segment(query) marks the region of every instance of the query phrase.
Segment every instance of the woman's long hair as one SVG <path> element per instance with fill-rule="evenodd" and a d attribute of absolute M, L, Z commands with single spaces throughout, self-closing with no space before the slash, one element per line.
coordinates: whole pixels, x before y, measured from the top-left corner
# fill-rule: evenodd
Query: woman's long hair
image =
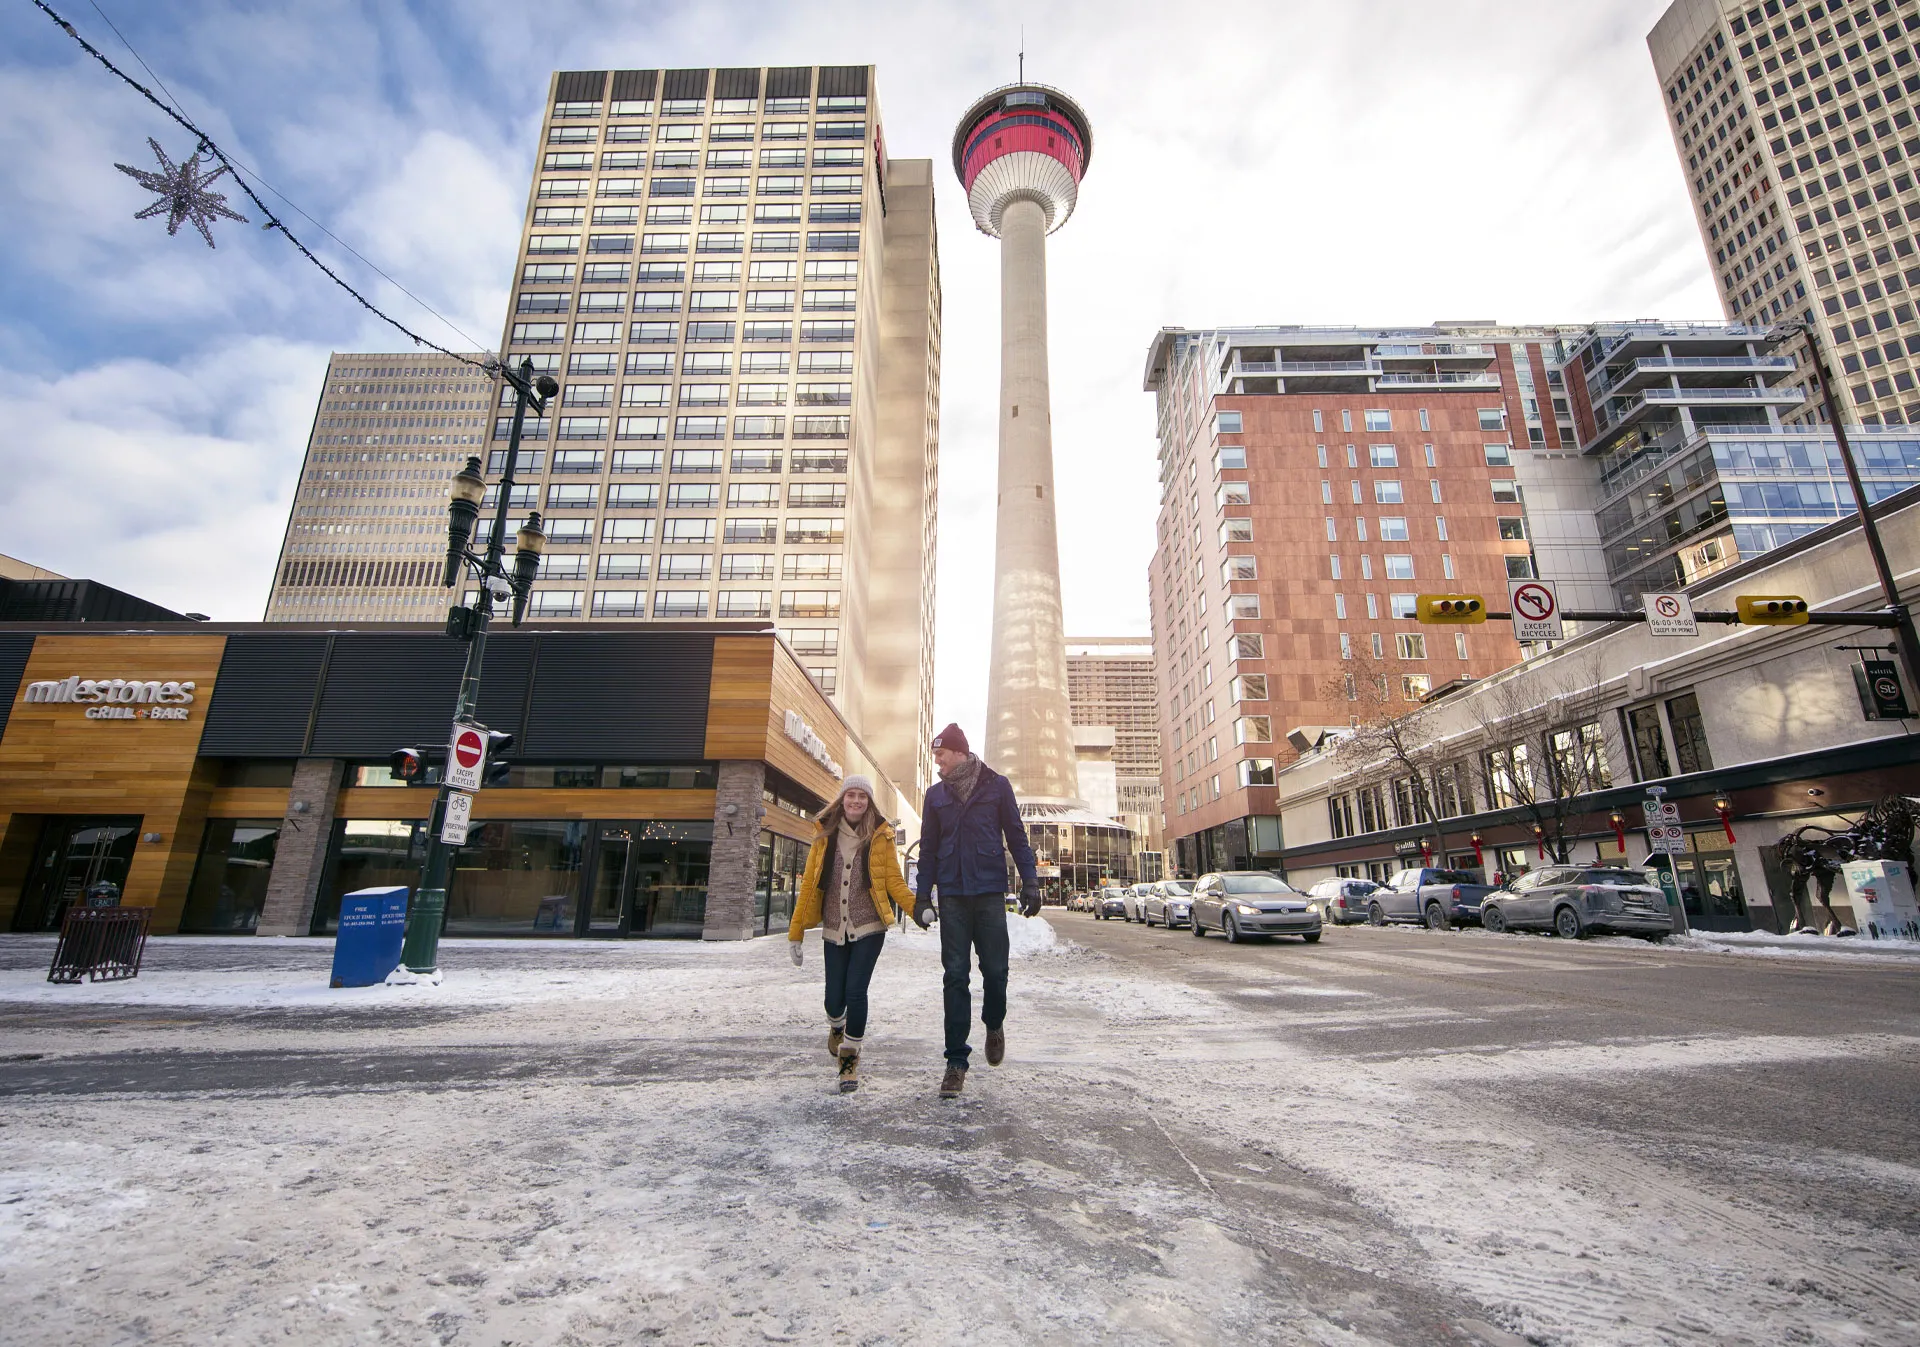
<path fill-rule="evenodd" d="M 817 818 L 821 836 L 830 837 L 838 830 L 844 818 L 844 791 L 820 812 Z M 869 839 L 886 820 L 881 815 L 876 803 L 870 795 L 868 809 L 854 827 L 857 836 L 864 842 Z"/>

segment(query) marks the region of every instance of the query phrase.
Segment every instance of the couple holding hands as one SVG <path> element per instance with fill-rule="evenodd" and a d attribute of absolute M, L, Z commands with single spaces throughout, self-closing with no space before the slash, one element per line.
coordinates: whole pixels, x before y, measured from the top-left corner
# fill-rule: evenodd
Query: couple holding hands
<path fill-rule="evenodd" d="M 804 931 L 816 925 L 822 929 L 829 1053 L 836 1059 L 841 1092 L 856 1090 L 868 1016 L 868 989 L 897 905 L 925 930 L 938 912 L 942 949 L 946 1069 L 938 1092 L 946 1099 L 963 1093 L 970 1055 L 971 967 L 976 955 L 982 976 L 986 1061 L 997 1066 L 1005 1057 L 1006 993 L 1009 963 L 1005 855 L 1011 852 L 1022 883 L 1020 912 L 1030 918 L 1041 909 L 1035 858 L 1010 783 L 973 754 L 959 726 L 950 725 L 931 741 L 939 777 L 924 797 L 917 892 L 908 890 L 890 826 L 874 804 L 872 780 L 859 774 L 845 777 L 839 796 L 823 810 L 802 877 L 789 929 L 790 957 L 801 965 Z"/>

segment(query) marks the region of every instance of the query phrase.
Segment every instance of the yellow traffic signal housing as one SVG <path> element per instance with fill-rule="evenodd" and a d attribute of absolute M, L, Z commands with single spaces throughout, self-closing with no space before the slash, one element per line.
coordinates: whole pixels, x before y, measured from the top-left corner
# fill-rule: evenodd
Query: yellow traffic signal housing
<path fill-rule="evenodd" d="M 1487 621 L 1486 604 L 1479 595 L 1422 594 L 1418 596 L 1416 614 L 1419 622 L 1433 624 L 1478 624 Z"/>
<path fill-rule="evenodd" d="M 1735 598 L 1740 623 L 1746 625 L 1806 625 L 1809 620 L 1807 601 L 1798 596 L 1784 595 L 1748 595 Z"/>

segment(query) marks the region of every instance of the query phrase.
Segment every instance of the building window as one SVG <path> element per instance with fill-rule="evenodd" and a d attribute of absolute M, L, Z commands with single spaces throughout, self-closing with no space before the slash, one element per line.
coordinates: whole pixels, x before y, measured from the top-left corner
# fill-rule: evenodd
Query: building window
<path fill-rule="evenodd" d="M 1223 567 L 1223 581 L 1230 583 L 1236 581 L 1251 581 L 1257 579 L 1256 558 L 1249 556 L 1235 556 L 1228 558 Z"/>
<path fill-rule="evenodd" d="M 1227 605 L 1227 615 L 1229 620 L 1258 619 L 1261 615 L 1260 596 L 1252 594 L 1236 594 L 1228 596 Z"/>
<path fill-rule="evenodd" d="M 1519 579 L 1532 578 L 1533 574 L 1531 555 L 1509 555 L 1504 558 L 1506 574 L 1509 579 Z"/>
<path fill-rule="evenodd" d="M 1443 578 L 1450 580 L 1456 578 L 1451 554 L 1442 554 L 1442 562 Z"/>
<path fill-rule="evenodd" d="M 1417 618 L 1417 595 L 1408 593 L 1394 593 L 1389 596 L 1391 617 L 1400 620 L 1411 620 Z"/>
<path fill-rule="evenodd" d="M 1369 447 L 1370 466 L 1374 468 L 1394 468 L 1398 466 L 1397 446 L 1376 444 Z"/>
<path fill-rule="evenodd" d="M 1503 517 L 1497 518 L 1499 536 L 1502 540 L 1513 541 L 1523 541 L 1527 538 L 1523 519 L 1518 517 Z"/>
<path fill-rule="evenodd" d="M 1364 412 L 1365 422 L 1365 429 L 1369 432 L 1383 432 L 1392 430 L 1391 413 L 1387 410 L 1368 410 Z"/>
<path fill-rule="evenodd" d="M 1239 785 L 1243 788 L 1251 786 L 1271 786 L 1275 784 L 1275 771 L 1274 760 L 1263 758 L 1251 758 L 1240 761 L 1237 765 Z"/>
<path fill-rule="evenodd" d="M 1231 434 L 1239 434 L 1243 432 L 1242 412 L 1238 411 L 1221 411 L 1216 414 L 1216 422 L 1215 427 L 1216 433 Z"/>
<path fill-rule="evenodd" d="M 1408 541 L 1409 535 L 1407 520 L 1403 517 L 1383 517 L 1379 519 L 1380 537 L 1382 541 Z"/>
<path fill-rule="evenodd" d="M 1256 634 L 1236 634 L 1229 641 L 1229 658 L 1232 660 L 1264 658 L 1263 636 Z"/>
<path fill-rule="evenodd" d="M 1411 555 L 1399 554 L 1389 554 L 1384 557 L 1386 579 L 1415 579 L 1413 559 Z"/>
<path fill-rule="evenodd" d="M 1344 660 L 1350 660 L 1352 656 L 1351 634 L 1342 631 L 1339 635 L 1340 657 Z"/>
<path fill-rule="evenodd" d="M 1324 433 L 1323 413 L 1320 409 L 1312 410 L 1312 428 L 1317 433 Z M 1324 466 L 1324 446 L 1322 446 L 1322 466 Z"/>
<path fill-rule="evenodd" d="M 1403 699 L 1408 702 L 1421 702 L 1431 691 L 1431 678 L 1426 675 L 1407 675 L 1401 677 L 1401 686 Z"/>
<path fill-rule="evenodd" d="M 1504 443 L 1488 443 L 1483 446 L 1485 462 L 1488 466 L 1511 466 L 1512 461 L 1510 446 Z"/>
<path fill-rule="evenodd" d="M 1645 781 L 1668 777 L 1672 772 L 1667 754 L 1657 706 L 1650 704 L 1628 709 L 1625 713 L 1627 739 L 1633 755 L 1636 774 L 1639 780 Z"/>
<path fill-rule="evenodd" d="M 1396 644 L 1398 657 L 1404 660 L 1425 660 L 1427 656 L 1425 635 L 1420 633 L 1404 633 L 1396 635 Z"/>
<path fill-rule="evenodd" d="M 1247 716 L 1238 718 L 1234 722 L 1235 744 L 1260 743 L 1272 743 L 1272 727 L 1271 716 Z"/>
<path fill-rule="evenodd" d="M 1467 661 L 1469 657 L 1467 635 L 1463 632 L 1456 632 L 1454 635 L 1457 658 L 1463 661 Z"/>
<path fill-rule="evenodd" d="M 1518 503 L 1521 498 L 1518 484 L 1511 480 L 1494 480 L 1490 483 L 1493 498 L 1496 502 L 1509 503 Z"/>
<path fill-rule="evenodd" d="M 1402 483 L 1397 480 L 1376 480 L 1373 485 L 1376 504 L 1396 504 L 1403 503 Z"/>
<path fill-rule="evenodd" d="M 1267 676 L 1262 674 L 1240 675 L 1230 680 L 1230 700 L 1237 702 L 1244 701 L 1267 700 Z"/>
<path fill-rule="evenodd" d="M 1676 762 L 1679 772 L 1683 774 L 1711 770 L 1712 764 L 1699 705 L 1695 694 L 1690 691 L 1666 701 L 1669 726 L 1672 733 Z"/>
<path fill-rule="evenodd" d="M 1384 642 L 1382 634 L 1377 632 L 1370 635 L 1371 656 L 1376 660 L 1384 659 Z"/>

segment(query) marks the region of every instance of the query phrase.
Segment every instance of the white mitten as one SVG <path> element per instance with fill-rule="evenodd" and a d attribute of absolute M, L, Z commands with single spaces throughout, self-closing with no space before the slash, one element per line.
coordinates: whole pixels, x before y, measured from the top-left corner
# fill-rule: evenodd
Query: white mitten
<path fill-rule="evenodd" d="M 799 941 L 790 941 L 789 946 L 790 960 L 795 967 L 803 966 L 803 943 Z"/>

